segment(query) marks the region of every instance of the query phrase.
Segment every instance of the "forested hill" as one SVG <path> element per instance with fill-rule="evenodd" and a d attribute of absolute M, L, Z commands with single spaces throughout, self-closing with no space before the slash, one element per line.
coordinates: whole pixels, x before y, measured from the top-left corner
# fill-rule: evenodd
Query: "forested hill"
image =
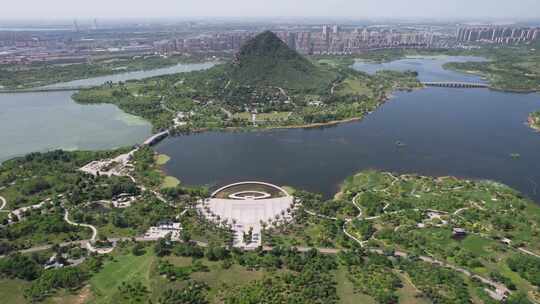
<path fill-rule="evenodd" d="M 266 31 L 247 41 L 236 56 L 234 61 L 227 66 L 226 70 L 232 82 L 237 85 L 268 86 L 303 89 L 324 86 L 333 81 L 336 75 L 332 72 L 322 70 L 310 62 L 310 61 L 291 49 L 272 32 Z"/>

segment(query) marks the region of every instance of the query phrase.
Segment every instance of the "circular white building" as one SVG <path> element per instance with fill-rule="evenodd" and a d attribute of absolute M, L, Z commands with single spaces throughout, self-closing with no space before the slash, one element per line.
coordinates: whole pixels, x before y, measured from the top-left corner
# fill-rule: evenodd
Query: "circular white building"
<path fill-rule="evenodd" d="M 249 182 L 234 183 L 220 188 L 213 192 L 210 197 L 201 204 L 200 209 L 203 214 L 209 219 L 216 222 L 226 221 L 233 226 L 235 234 L 234 242 L 233 246 L 238 247 L 252 248 L 260 246 L 261 242 L 261 223 L 265 223 L 269 225 L 279 219 L 287 219 L 293 203 L 293 197 L 282 188 L 269 183 L 249 181 Z M 251 230 L 250 238 L 245 239 Z"/>

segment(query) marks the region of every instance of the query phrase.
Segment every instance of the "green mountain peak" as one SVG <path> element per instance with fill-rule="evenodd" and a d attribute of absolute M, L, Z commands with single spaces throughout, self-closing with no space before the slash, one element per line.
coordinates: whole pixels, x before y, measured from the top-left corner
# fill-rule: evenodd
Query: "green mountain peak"
<path fill-rule="evenodd" d="M 321 81 L 326 82 L 330 81 L 334 76 L 326 71 L 322 71 L 312 63 L 294 50 L 290 49 L 284 42 L 271 31 L 265 31 L 249 40 L 244 44 L 227 70 L 232 81 L 240 85 L 261 86 L 270 86 L 288 88 L 310 88 L 320 85 Z"/>

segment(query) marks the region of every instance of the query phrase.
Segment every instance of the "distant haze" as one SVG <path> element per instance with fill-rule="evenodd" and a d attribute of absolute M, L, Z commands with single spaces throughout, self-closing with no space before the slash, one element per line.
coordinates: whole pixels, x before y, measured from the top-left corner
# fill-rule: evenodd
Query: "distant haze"
<path fill-rule="evenodd" d="M 4 0 L 0 10 L 0 19 L 42 19 L 105 18 L 135 18 L 184 17 L 333 17 L 372 18 L 380 17 L 395 18 L 463 19 L 483 18 L 517 20 L 522 19 L 540 19 L 540 0 L 382 0 L 90 0 Z"/>

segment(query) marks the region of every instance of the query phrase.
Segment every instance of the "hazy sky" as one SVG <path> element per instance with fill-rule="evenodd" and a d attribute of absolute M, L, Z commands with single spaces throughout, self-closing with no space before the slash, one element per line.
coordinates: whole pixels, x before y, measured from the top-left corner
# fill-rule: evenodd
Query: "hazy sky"
<path fill-rule="evenodd" d="M 0 11 L 0 19 L 33 19 L 84 18 L 109 18 L 126 17 L 130 18 L 147 17 L 189 17 L 220 16 L 241 17 L 245 16 L 260 17 L 290 16 L 327 17 L 389 17 L 402 18 L 406 17 L 451 18 L 459 18 L 490 17 L 496 19 L 540 18 L 540 0 L 2 0 Z"/>

